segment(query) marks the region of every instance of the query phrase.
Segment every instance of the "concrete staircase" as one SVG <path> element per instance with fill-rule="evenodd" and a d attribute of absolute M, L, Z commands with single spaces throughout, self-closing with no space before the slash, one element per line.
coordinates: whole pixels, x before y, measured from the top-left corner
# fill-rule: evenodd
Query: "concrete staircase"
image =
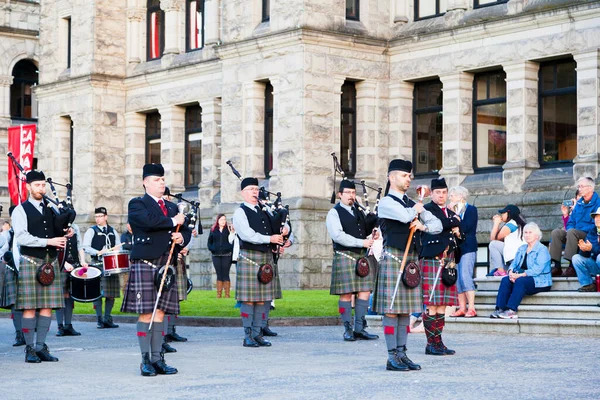
<path fill-rule="evenodd" d="M 553 286 L 551 291 L 531 296 L 527 296 L 519 307 L 517 320 L 505 320 L 488 318 L 494 309 L 497 292 L 501 279 L 500 277 L 475 278 L 478 289 L 476 295 L 476 307 L 479 317 L 471 318 L 447 318 L 446 330 L 450 332 L 470 332 L 512 334 L 524 333 L 530 334 L 573 335 L 600 337 L 600 293 L 580 293 L 576 291 L 580 286 L 576 278 L 553 278 Z"/>

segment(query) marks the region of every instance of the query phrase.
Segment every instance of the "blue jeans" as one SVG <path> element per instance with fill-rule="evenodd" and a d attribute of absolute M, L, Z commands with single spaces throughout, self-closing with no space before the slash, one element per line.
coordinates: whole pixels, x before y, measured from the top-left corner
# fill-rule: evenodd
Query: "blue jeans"
<path fill-rule="evenodd" d="M 498 292 L 496 302 L 496 308 L 502 310 L 510 309 L 516 312 L 522 300 L 527 295 L 533 295 L 542 292 L 550 291 L 551 286 L 536 288 L 534 278 L 527 276 L 519 278 L 514 283 L 510 281 L 509 277 L 507 276 L 502 278 Z"/>
<path fill-rule="evenodd" d="M 457 291 L 460 294 L 469 291 L 475 291 L 475 286 L 473 276 L 474 269 L 476 258 L 476 252 L 470 252 L 462 255 L 457 267 L 458 269 L 458 277 L 456 285 Z"/>
<path fill-rule="evenodd" d="M 579 282 L 583 286 L 589 285 L 595 282 L 595 276 L 600 273 L 600 257 L 599 255 L 595 261 L 593 258 L 584 257 L 578 254 L 573 256 L 572 261 L 573 267 L 575 268 Z"/>

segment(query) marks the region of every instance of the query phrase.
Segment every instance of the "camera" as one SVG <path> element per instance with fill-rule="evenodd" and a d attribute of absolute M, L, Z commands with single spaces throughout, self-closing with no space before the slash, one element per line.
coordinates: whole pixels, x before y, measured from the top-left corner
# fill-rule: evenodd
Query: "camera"
<path fill-rule="evenodd" d="M 574 203 L 573 204 L 573 200 L 564 200 L 562 204 L 564 206 L 568 207 L 572 207 Z"/>

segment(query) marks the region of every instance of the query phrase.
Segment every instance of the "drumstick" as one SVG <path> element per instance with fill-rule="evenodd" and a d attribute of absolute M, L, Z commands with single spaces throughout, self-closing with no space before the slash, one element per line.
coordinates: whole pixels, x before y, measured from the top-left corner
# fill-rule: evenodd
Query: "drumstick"
<path fill-rule="evenodd" d="M 106 251 L 109 252 L 110 252 L 115 250 L 124 245 L 128 245 L 132 243 L 130 242 L 123 242 L 119 244 L 118 244 L 111 248 Z"/>

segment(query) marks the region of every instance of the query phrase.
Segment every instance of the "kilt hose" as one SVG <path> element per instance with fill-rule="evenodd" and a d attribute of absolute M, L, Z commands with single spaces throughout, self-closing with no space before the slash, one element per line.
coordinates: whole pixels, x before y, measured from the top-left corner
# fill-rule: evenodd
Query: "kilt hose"
<path fill-rule="evenodd" d="M 182 301 L 187 300 L 187 275 L 185 266 L 183 262 L 179 261 L 178 260 L 176 269 L 177 283 L 178 301 Z"/>
<path fill-rule="evenodd" d="M 154 276 L 156 269 L 140 260 L 130 260 L 130 266 L 129 277 L 121 309 L 121 312 L 143 314 L 152 314 L 157 296 L 158 291 L 154 284 Z M 157 308 L 167 314 L 179 314 L 180 312 L 177 288 L 177 278 L 172 286 L 167 292 L 163 286 L 163 288 Z M 165 265 L 167 256 L 151 261 L 155 266 Z"/>
<path fill-rule="evenodd" d="M 63 287 L 57 258 L 52 263 L 55 274 L 55 278 L 52 284 L 48 286 L 44 286 L 39 283 L 36 278 L 36 273 L 39 266 L 44 264 L 45 260 L 28 257 L 34 262 L 21 258 L 20 263 L 18 284 L 17 287 L 17 298 L 15 308 L 19 310 L 42 309 L 55 309 L 64 307 Z"/>
<path fill-rule="evenodd" d="M 267 263 L 273 265 L 273 261 L 271 252 L 265 253 L 258 251 L 243 249 L 240 252 L 240 256 L 236 265 L 236 300 L 244 302 L 260 302 L 269 301 L 275 298 L 276 282 L 276 277 L 268 284 L 263 284 L 258 281 L 257 275 L 259 267 L 253 263 L 260 265 Z M 245 258 L 252 260 L 252 263 Z"/>
<path fill-rule="evenodd" d="M 420 261 L 420 266 L 422 277 L 423 301 L 423 305 L 443 306 L 441 305 L 453 306 L 457 300 L 456 284 L 450 287 L 446 287 L 442 282 L 441 275 L 439 276 L 437 284 L 433 287 L 435 279 L 440 267 L 440 261 L 434 258 L 422 258 Z M 432 289 L 434 293 L 430 303 L 429 299 Z"/>
<path fill-rule="evenodd" d="M 420 285 L 414 288 L 408 288 L 400 281 L 397 294 L 391 308 L 391 300 L 400 270 L 401 263 L 391 257 L 386 253 L 391 253 L 401 261 L 405 250 L 400 250 L 395 248 L 385 247 L 383 259 L 380 263 L 376 286 L 374 291 L 373 306 L 373 310 L 380 314 L 410 314 L 416 312 L 422 313 L 422 286 Z M 406 265 L 412 261 L 418 264 L 418 257 L 416 252 L 412 251 L 407 254 Z"/>
<path fill-rule="evenodd" d="M 9 309 L 16 303 L 17 295 L 17 274 L 7 267 L 3 261 L 0 264 L 0 280 L 2 283 L 0 286 L 0 308 L 5 308 Z"/>
<path fill-rule="evenodd" d="M 332 268 L 330 292 L 331 295 L 337 295 L 362 292 L 367 292 L 372 291 L 374 286 L 373 277 L 374 271 L 369 271 L 368 275 L 364 277 L 360 277 L 355 273 L 356 266 L 356 262 L 350 258 L 336 252 L 333 259 Z M 352 252 L 342 252 L 357 260 L 363 256 Z"/>

